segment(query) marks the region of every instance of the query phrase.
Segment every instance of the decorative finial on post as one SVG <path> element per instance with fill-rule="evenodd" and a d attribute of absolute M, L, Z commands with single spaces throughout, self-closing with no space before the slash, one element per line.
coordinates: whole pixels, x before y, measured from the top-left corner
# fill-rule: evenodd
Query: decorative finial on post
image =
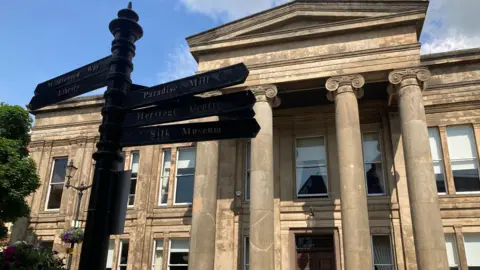
<path fill-rule="evenodd" d="M 131 0 L 128 4 L 128 9 L 132 9 L 132 3 Z"/>

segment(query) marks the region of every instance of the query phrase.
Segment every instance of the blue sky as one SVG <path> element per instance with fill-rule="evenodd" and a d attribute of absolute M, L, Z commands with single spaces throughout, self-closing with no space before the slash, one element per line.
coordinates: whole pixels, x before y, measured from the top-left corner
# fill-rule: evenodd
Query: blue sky
<path fill-rule="evenodd" d="M 23 106 L 28 103 L 37 84 L 108 55 L 110 51 L 110 45 L 113 38 L 108 29 L 109 22 L 116 17 L 116 11 L 127 6 L 127 1 L 111 0 L 30 0 L 14 1 L 3 1 L 0 11 L 0 21 L 2 36 L 0 44 L 0 101 Z M 192 74 L 196 68 L 195 62 L 188 52 L 185 37 L 208 29 L 229 21 L 287 2 L 286 0 L 135 0 L 133 6 L 140 16 L 140 23 L 144 30 L 144 36 L 137 44 L 137 54 L 134 60 L 135 69 L 131 77 L 135 83 L 151 86 L 163 82 Z M 480 34 L 476 22 L 476 13 L 480 8 L 480 0 L 433 0 L 428 15 L 422 40 L 425 44 L 422 49 L 422 53 L 428 53 L 473 47 L 480 47 Z"/>

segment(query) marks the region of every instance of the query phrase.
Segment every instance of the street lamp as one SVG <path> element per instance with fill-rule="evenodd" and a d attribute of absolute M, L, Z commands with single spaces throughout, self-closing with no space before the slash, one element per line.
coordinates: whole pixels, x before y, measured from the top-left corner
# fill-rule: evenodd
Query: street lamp
<path fill-rule="evenodd" d="M 74 166 L 74 162 L 71 159 L 66 168 L 66 173 L 67 181 L 65 185 L 66 189 L 71 188 L 77 191 L 78 191 L 78 197 L 74 221 L 74 227 L 77 228 L 78 226 L 78 222 L 80 210 L 81 201 L 83 196 L 83 192 L 91 187 L 92 185 L 85 186 L 82 181 L 82 183 L 78 187 L 70 184 L 71 180 L 74 176 L 78 168 Z M 69 253 L 68 261 L 67 265 L 67 269 L 69 270 L 71 269 L 72 259 L 72 255 L 74 255 L 70 252 Z M 74 246 L 74 243 L 71 243 L 70 251 L 71 250 L 73 250 Z"/>

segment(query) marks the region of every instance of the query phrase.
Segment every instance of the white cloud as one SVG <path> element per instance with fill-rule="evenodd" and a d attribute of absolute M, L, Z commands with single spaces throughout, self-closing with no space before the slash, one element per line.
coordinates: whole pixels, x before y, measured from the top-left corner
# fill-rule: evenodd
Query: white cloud
<path fill-rule="evenodd" d="M 227 22 L 259 12 L 290 1 L 291 0 L 180 0 L 188 10 L 204 14 L 216 20 Z"/>
<path fill-rule="evenodd" d="M 422 54 L 441 52 L 478 47 L 480 47 L 480 29 L 478 26 L 478 13 L 480 10 L 480 0 L 431 0 L 429 9 L 422 37 Z"/>
<path fill-rule="evenodd" d="M 188 47 L 186 43 L 179 45 L 173 52 L 168 54 L 168 59 L 165 64 L 165 69 L 157 74 L 159 83 L 163 83 L 193 75 L 198 70 L 198 66 L 195 60 L 191 54 Z"/>

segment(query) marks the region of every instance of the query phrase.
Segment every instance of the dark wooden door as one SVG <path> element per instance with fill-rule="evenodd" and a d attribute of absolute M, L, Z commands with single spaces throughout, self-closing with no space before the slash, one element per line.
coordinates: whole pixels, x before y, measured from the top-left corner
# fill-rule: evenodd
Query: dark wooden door
<path fill-rule="evenodd" d="M 306 250 L 297 250 L 297 270 L 335 270 L 335 262 L 334 253 L 332 252 L 310 251 Z"/>

